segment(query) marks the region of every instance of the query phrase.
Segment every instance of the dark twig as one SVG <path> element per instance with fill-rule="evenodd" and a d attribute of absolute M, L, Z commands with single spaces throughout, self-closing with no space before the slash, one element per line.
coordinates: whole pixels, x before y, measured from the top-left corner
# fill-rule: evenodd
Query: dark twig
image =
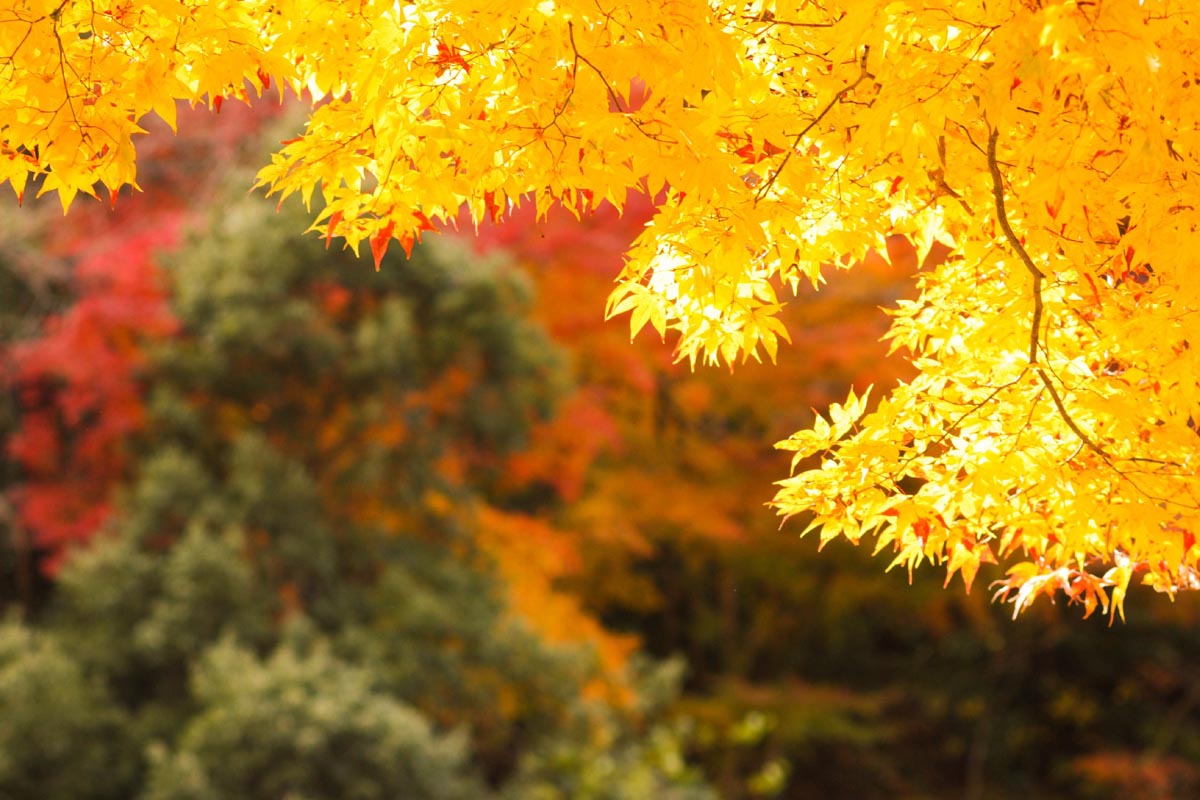
<path fill-rule="evenodd" d="M 615 91 L 602 71 L 586 57 L 580 53 L 576 45 L 572 23 L 568 21 L 568 35 L 574 58 L 573 75 L 579 63 L 586 65 L 600 78 L 614 107 L 644 136 L 654 141 L 666 143 L 674 143 L 667 139 L 646 130 L 642 122 L 638 120 L 628 108 L 629 103 L 623 100 Z M 570 91 L 573 95 L 574 86 Z"/>
<path fill-rule="evenodd" d="M 1012 228 L 1007 215 L 1004 197 L 1003 177 L 998 166 L 996 155 L 999 130 L 995 127 L 990 133 L 987 152 L 993 187 L 993 193 L 998 221 L 1009 245 L 1033 277 L 1034 310 L 1030 333 L 1029 352 L 1029 362 L 1045 387 L 1060 416 L 1071 431 L 1091 450 L 1107 462 L 1111 463 L 1112 459 L 1072 418 L 1045 368 L 1039 361 L 1040 336 L 1044 306 L 1042 295 L 1042 287 L 1045 275 L 1036 265 Z"/>
<path fill-rule="evenodd" d="M 856 87 L 866 79 L 874 76 L 867 70 L 867 63 L 870 47 L 864 45 L 862 54 L 859 60 L 860 72 L 857 78 L 834 96 L 830 101 L 793 139 L 792 145 L 788 149 L 779 165 L 772 173 L 755 194 L 755 203 L 763 198 L 773 185 L 806 135 L 837 105 L 843 101 Z"/>

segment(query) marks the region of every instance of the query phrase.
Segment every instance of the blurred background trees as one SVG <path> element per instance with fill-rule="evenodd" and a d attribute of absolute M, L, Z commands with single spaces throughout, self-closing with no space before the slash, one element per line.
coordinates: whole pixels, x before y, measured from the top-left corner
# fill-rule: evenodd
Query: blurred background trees
<path fill-rule="evenodd" d="M 524 209 L 503 225 L 442 235 L 381 265 L 297 236 L 298 211 L 246 195 L 241 162 L 278 129 L 277 112 L 230 106 L 185 138 L 146 137 L 143 194 L 106 209 L 7 211 L 0 220 L 0 323 L 4 367 L 0 603 L 0 797 L 64 799 L 470 798 L 939 797 L 1191 797 L 1200 791 L 1196 602 L 1136 596 L 1120 628 L 1048 606 L 1013 622 L 988 603 L 985 572 L 972 595 L 944 590 L 934 576 L 883 575 L 867 554 L 836 543 L 822 558 L 763 507 L 784 461 L 761 446 L 803 426 L 846 387 L 901 381 L 906 369 L 876 341 L 917 260 L 905 243 L 795 304 L 787 321 L 795 342 L 774 368 L 691 372 L 672 363 L 671 347 L 598 318 L 625 247 L 649 208 L 635 197 L 622 217 L 606 206 L 581 222 L 560 211 L 540 222 Z"/>

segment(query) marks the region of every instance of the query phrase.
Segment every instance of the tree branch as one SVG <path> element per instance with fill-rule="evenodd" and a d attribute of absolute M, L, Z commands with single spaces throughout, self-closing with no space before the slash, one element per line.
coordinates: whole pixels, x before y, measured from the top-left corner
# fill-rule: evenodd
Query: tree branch
<path fill-rule="evenodd" d="M 599 77 L 607 93 L 611 104 L 644 136 L 653 141 L 671 144 L 675 144 L 673 140 L 651 133 L 645 129 L 642 123 L 636 118 L 628 107 L 629 103 L 623 100 L 615 91 L 602 71 L 591 61 L 579 52 L 574 37 L 573 23 L 568 20 L 568 37 L 575 61 L 571 74 L 574 76 L 579 63 L 586 65 Z M 570 91 L 573 95 L 574 86 Z"/>
<path fill-rule="evenodd" d="M 863 47 L 863 51 L 859 61 L 860 72 L 857 78 L 834 96 L 830 101 L 793 139 L 792 145 L 785 154 L 781 162 L 755 194 L 755 203 L 762 199 L 774 184 L 805 136 L 838 104 L 865 79 L 873 76 L 867 69 L 867 61 L 870 49 L 869 45 Z"/>
<path fill-rule="evenodd" d="M 993 128 L 989 137 L 987 155 L 997 216 L 1001 228 L 1010 247 L 1032 275 L 1034 310 L 1030 333 L 1029 352 L 1029 363 L 1038 375 L 1060 416 L 1071 431 L 1091 450 L 1107 462 L 1111 463 L 1112 459 L 1072 418 L 1044 366 L 1039 363 L 1038 355 L 1044 304 L 1042 296 L 1042 286 L 1045 275 L 1035 264 L 1013 229 L 1007 215 L 1004 197 L 1003 177 L 998 166 L 996 155 L 999 128 Z"/>

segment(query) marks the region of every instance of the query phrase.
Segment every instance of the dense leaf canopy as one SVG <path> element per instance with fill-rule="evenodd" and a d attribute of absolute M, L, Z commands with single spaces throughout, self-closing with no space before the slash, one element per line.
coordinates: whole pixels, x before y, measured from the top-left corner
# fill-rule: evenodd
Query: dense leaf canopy
<path fill-rule="evenodd" d="M 856 396 L 781 446 L 796 451 L 797 475 L 781 483 L 778 510 L 810 519 L 825 538 L 875 535 L 909 569 L 929 558 L 970 582 L 982 561 L 1014 560 L 1001 591 L 1020 609 L 1039 594 L 1062 590 L 1088 608 L 1118 609 L 1133 575 L 1163 591 L 1200 587 L 1194 536 L 1200 517 L 1200 365 L 1196 229 L 1200 12 L 1190 0 L 798 2 L 695 0 L 589 0 L 397 2 L 314 0 L 189 3 L 172 0 L 6 0 L 0 7 L 0 173 L 21 197 L 30 179 L 63 199 L 134 183 L 137 122 L 153 111 L 173 123 L 176 100 L 209 103 L 285 85 L 316 99 L 305 133 L 284 145 L 258 177 L 272 192 L 321 198 L 316 229 L 381 255 L 394 237 L 405 246 L 467 204 L 476 219 L 501 215 L 518 202 L 585 212 L 604 198 L 620 206 L 631 189 L 659 197 L 657 213 L 631 249 L 608 311 L 678 336 L 678 357 L 713 362 L 777 354 L 779 292 L 863 257 L 889 234 L 907 234 L 924 253 L 939 240 L 953 255 L 919 273 L 919 296 L 895 309 L 890 341 L 910 354 L 918 374 L 871 406 Z"/>

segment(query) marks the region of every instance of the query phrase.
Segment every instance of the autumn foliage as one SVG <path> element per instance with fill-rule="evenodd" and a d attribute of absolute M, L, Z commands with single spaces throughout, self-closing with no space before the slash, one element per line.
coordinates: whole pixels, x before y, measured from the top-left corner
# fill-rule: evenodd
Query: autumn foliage
<path fill-rule="evenodd" d="M 1191 335 L 1200 304 L 1188 259 L 1197 205 L 1189 176 L 1196 153 L 1193 93 L 1196 11 L 1178 0 L 1093 4 L 1010 2 L 816 6 L 784 3 L 627 2 L 610 13 L 576 0 L 480 8 L 453 0 L 411 7 L 362 0 L 354 12 L 316 0 L 193 7 L 172 4 L 21 4 L 0 22 L 2 151 L 0 174 L 22 196 L 31 178 L 69 204 L 78 192 L 118 192 L 137 178 L 132 136 L 152 111 L 174 126 L 176 99 L 223 109 L 224 99 L 290 88 L 316 99 L 305 133 L 285 143 L 258 178 L 271 192 L 321 198 L 317 229 L 354 247 L 369 242 L 377 264 L 394 236 L 407 251 L 423 232 L 468 208 L 475 221 L 498 218 L 518 204 L 588 211 L 604 200 L 621 207 L 630 189 L 658 196 L 653 217 L 633 245 L 607 310 L 677 337 L 674 356 L 696 363 L 770 357 L 799 327 L 785 324 L 780 295 L 884 248 L 884 235 L 910 236 L 922 258 L 940 240 L 954 252 L 919 275 L 917 296 L 894 305 L 888 338 L 917 368 L 913 378 L 868 402 L 858 392 L 780 446 L 796 451 L 795 475 L 783 483 L 774 505 L 830 537 L 871 538 L 906 570 L 933 559 L 970 581 L 980 564 L 1003 560 L 1009 571 L 1001 592 L 1019 611 L 1039 595 L 1062 592 L 1085 608 L 1119 610 L 1133 577 L 1169 594 L 1195 585 L 1197 353 Z"/>
<path fill-rule="evenodd" d="M 128 438 L 144 429 L 146 392 L 142 380 L 148 348 L 178 332 L 178 324 L 168 301 L 168 284 L 158 257 L 178 245 L 181 232 L 220 180 L 204 166 L 205 159 L 233 160 L 245 141 L 279 113 L 277 108 L 241 108 L 232 109 L 220 125 L 206 114 L 184 110 L 188 131 L 177 139 L 162 123 L 150 126 L 152 133 L 140 143 L 150 195 L 133 195 L 111 210 L 94 206 L 77 208 L 66 225 L 43 225 L 38 257 L 26 256 L 19 270 L 34 284 L 63 284 L 71 301 L 56 313 L 26 322 L 39 326 L 39 334 L 5 345 L 4 385 L 15 394 L 21 423 L 5 446 L 24 474 L 11 496 L 20 526 L 30 534 L 30 545 L 45 556 L 43 568 L 53 573 L 67 549 L 92 537 L 111 513 L 111 493 L 121 479 L 128 476 Z"/>
<path fill-rule="evenodd" d="M 356 248 L 368 242 L 377 265 L 394 238 L 408 251 L 425 230 L 457 217 L 464 203 L 475 221 L 498 218 L 524 203 L 543 215 L 557 204 L 583 214 L 604 199 L 620 208 L 631 189 L 657 197 L 653 218 L 631 246 L 607 312 L 675 337 L 675 357 L 697 364 L 771 357 L 794 330 L 781 317 L 785 294 L 885 247 L 885 236 L 907 236 L 923 258 L 940 241 L 953 253 L 917 277 L 917 295 L 893 306 L 888 340 L 917 368 L 912 380 L 870 396 L 857 391 L 783 444 L 796 458 L 774 501 L 779 512 L 831 537 L 870 541 L 906 570 L 932 559 L 970 581 L 982 563 L 1003 562 L 1008 571 L 999 593 L 1019 612 L 1041 595 L 1063 593 L 1086 610 L 1120 611 L 1131 581 L 1170 593 L 1196 587 L 1198 352 L 1193 340 L 1200 303 L 1190 245 L 1200 208 L 1190 176 L 1198 155 L 1194 65 L 1200 12 L 1183 0 L 1072 2 L 794 3 L 625 2 L 610 10 L 579 0 L 488 6 L 454 0 L 412 6 L 362 0 L 352 8 L 322 0 L 192 6 L 171 2 L 43 3 L 14 5 L 1 21 L 0 176 L 21 198 L 33 179 L 39 193 L 57 190 L 65 208 L 79 192 L 115 194 L 137 178 L 132 137 L 153 111 L 174 127 L 177 99 L 222 109 L 226 99 L 289 89 L 315 100 L 305 132 L 285 142 L 257 178 L 270 192 L 316 202 L 316 230 Z"/>
<path fill-rule="evenodd" d="M 272 205 L 238 191 L 212 208 L 200 202 L 213 186 L 166 194 L 191 151 L 183 141 L 154 196 L 164 212 L 109 217 L 105 239 L 78 209 L 68 230 L 86 232 L 79 242 L 49 226 L 46 241 L 63 251 L 71 297 L 54 318 L 28 320 L 5 384 L 15 393 L 16 425 L 4 472 L 17 503 L 5 531 L 26 533 L 54 579 L 46 617 L 32 604 L 0 627 L 1 793 L 59 798 L 192 797 L 199 787 L 224 797 L 259 797 L 267 786 L 289 786 L 322 796 L 525 797 L 587 779 L 595 763 L 619 761 L 625 782 L 711 797 L 674 751 L 675 734 L 657 726 L 657 691 L 643 690 L 643 678 L 672 683 L 667 674 L 630 663 L 633 638 L 611 634 L 555 583 L 563 567 L 537 519 L 492 505 L 488 485 L 563 389 L 558 351 L 537 325 L 520 314 L 529 288 L 516 270 L 445 246 L 416 253 L 406 268 L 375 272 L 346 253 L 290 237 Z M 39 517 L 46 497 L 75 497 L 87 515 Z M 352 770 L 337 749 L 350 740 L 363 742 Z"/>
<path fill-rule="evenodd" d="M 880 309 L 917 296 L 910 275 L 936 267 L 898 236 L 779 311 L 793 338 L 775 365 L 738 364 L 733 373 L 676 363 L 675 339 L 603 321 L 621 255 L 654 212 L 654 201 L 629 195 L 622 215 L 608 203 L 581 219 L 556 206 L 540 219 L 531 205 L 496 223 L 461 220 L 458 233 L 486 253 L 415 249 L 411 262 L 389 250 L 380 273 L 324 242 L 286 233 L 303 225 L 294 208 L 275 213 L 247 198 L 238 176 L 213 174 L 208 163 L 234 164 L 255 120 L 229 102 L 216 117 L 180 110 L 181 137 L 152 135 L 139 165 L 148 190 L 109 204 L 75 204 L 66 223 L 43 225 L 43 261 L 22 266 L 24 278 L 51 269 L 61 296 L 52 317 L 23 320 L 20 358 L 6 359 L 20 463 L 4 465 L 12 497 L 70 495 L 91 516 L 26 515 L 24 504 L 12 531 L 34 534 L 54 571 L 50 614 L 0 627 L 0 785 L 22 797 L 41 741 L 70 742 L 36 796 L 78 799 L 134 796 L 138 770 L 152 771 L 157 798 L 188 790 L 197 770 L 223 797 L 247 780 L 293 772 L 311 783 L 343 759 L 295 757 L 298 737 L 271 731 L 285 712 L 316 728 L 307 747 L 403 730 L 415 749 L 354 761 L 355 777 L 380 796 L 414 763 L 443 797 L 489 795 L 460 781 L 477 773 L 515 798 L 662 785 L 664 770 L 686 779 L 675 740 L 657 729 L 646 739 L 628 736 L 628 718 L 646 723 L 646 685 L 632 685 L 627 674 L 648 654 L 687 657 L 688 696 L 676 707 L 692 727 L 686 756 L 703 764 L 721 796 L 1193 796 L 1198 739 L 1188 715 L 1196 598 L 1131 600 L 1130 622 L 1113 633 L 1101 620 L 1065 625 L 1072 611 L 1044 604 L 1015 624 L 988 607 L 982 588 L 999 570 L 982 567 L 971 595 L 941 591 L 944 575 L 915 574 L 910 587 L 903 561 L 890 575 L 868 562 L 869 548 L 798 538 L 763 509 L 788 457 L 763 444 L 805 427 L 846 391 L 913 380 L 909 360 L 888 352 Z M 569 709 L 579 705 L 616 716 L 574 727 Z M 231 176 L 236 187 L 209 211 L 210 183 Z M 260 749 L 229 744 L 241 732 L 278 750 L 267 760 Z M 30 446 L 30 433 L 49 418 L 49 451 Z M 470 741 L 441 736 L 450 727 L 469 725 Z M 76 353 L 111 369 L 97 375 Z"/>
<path fill-rule="evenodd" d="M 156 228 L 91 244 L 87 255 L 80 259 L 74 274 L 80 297 L 63 315 L 46 320 L 44 337 L 13 346 L 8 354 L 7 384 L 16 388 L 23 413 L 21 426 L 7 443 L 8 455 L 21 465 L 26 477 L 13 499 L 22 525 L 35 533 L 35 546 L 56 556 L 46 567 L 52 570 L 67 547 L 88 540 L 110 514 L 110 493 L 115 480 L 126 471 L 125 439 L 143 429 L 145 400 L 137 378 L 146 339 L 162 338 L 176 331 L 176 322 L 168 308 L 153 251 L 174 243 L 179 219 L 158 217 Z"/>

